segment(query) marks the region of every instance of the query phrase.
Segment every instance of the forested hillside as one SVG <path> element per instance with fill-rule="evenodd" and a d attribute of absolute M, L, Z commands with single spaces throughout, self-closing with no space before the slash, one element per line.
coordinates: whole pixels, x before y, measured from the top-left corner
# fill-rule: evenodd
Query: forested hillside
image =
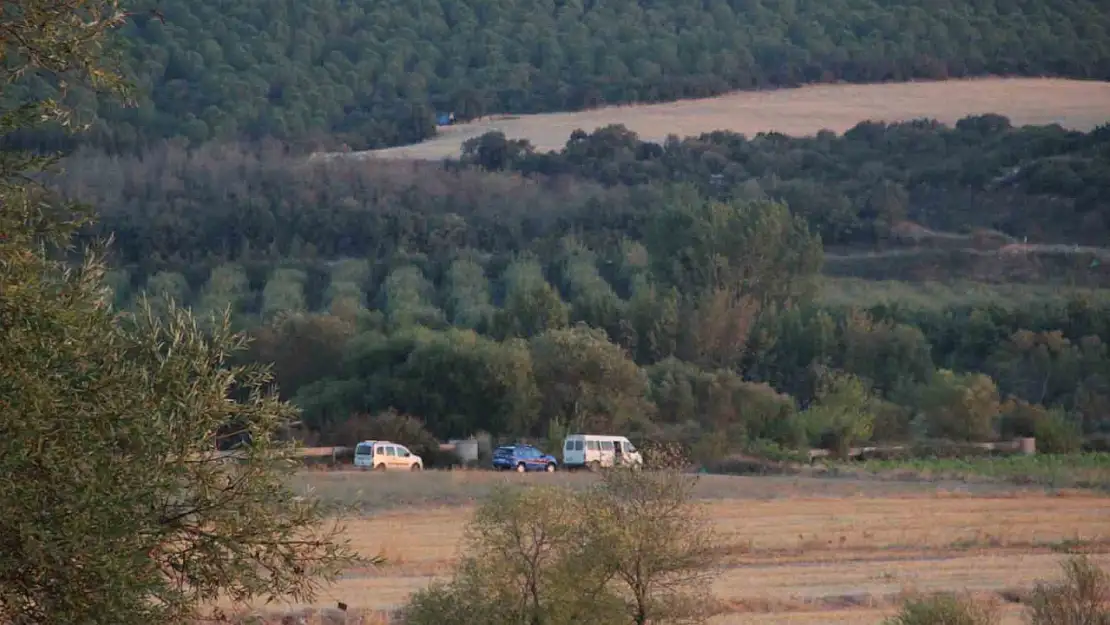
<path fill-rule="evenodd" d="M 130 109 L 102 102 L 85 91 L 71 90 L 68 98 L 95 124 L 85 140 L 108 150 L 133 150 L 164 138 L 181 137 L 196 144 L 211 139 L 277 139 L 362 149 L 415 141 L 435 133 L 434 111 L 454 111 L 464 118 L 492 112 L 513 113 L 575 109 L 608 103 L 649 102 L 811 82 L 931 79 L 987 74 L 1050 75 L 1110 79 L 1110 15 L 1098 0 L 1059 0 L 1054 2 L 935 0 L 349 0 L 135 0 L 135 16 L 124 30 L 122 58 L 137 82 L 139 107 Z M 18 87 L 4 89 L 9 101 L 50 90 L 44 82 L 32 76 Z M 60 136 L 52 138 L 17 136 L 16 143 L 58 147 L 69 143 Z"/>
<path fill-rule="evenodd" d="M 927 310 L 898 305 L 830 307 L 818 295 L 831 268 L 851 260 L 866 269 L 894 264 L 871 253 L 981 254 L 995 281 L 1030 281 L 1062 289 L 1069 281 L 1106 286 L 1110 276 L 1097 253 L 1004 253 L 1018 242 L 1105 241 L 1109 214 L 1106 129 L 1083 133 L 1054 128 L 1012 128 L 1004 117 L 969 117 L 952 128 L 929 122 L 860 125 L 846 134 L 799 138 L 770 134 L 749 138 L 722 133 L 652 145 L 616 127 L 575 134 L 561 153 L 535 154 L 526 145 L 489 134 L 469 145 L 463 162 L 450 164 L 342 160 L 312 161 L 289 155 L 280 143 L 256 148 L 212 145 L 195 151 L 167 145 L 136 158 L 79 152 L 56 181 L 67 194 L 101 206 L 101 222 L 89 235 L 115 235 L 111 282 L 118 307 L 133 308 L 145 290 L 158 311 L 170 296 L 205 317 L 230 309 L 236 324 L 256 336 L 250 358 L 274 364 L 281 390 L 303 408 L 305 423 L 327 442 L 384 434 L 414 442 L 475 433 L 556 438 L 567 428 L 613 430 L 683 442 L 706 462 L 741 449 L 933 438 L 976 440 L 1032 432 L 1044 450 L 1068 451 L 1110 426 L 1110 301 L 1062 293 L 1022 307 L 941 302 Z M 929 277 L 944 280 L 961 276 L 960 269 L 942 263 Z M 389 409 L 416 416 L 417 421 L 366 418 Z"/>
<path fill-rule="evenodd" d="M 1054 127 L 1012 128 L 1006 118 L 988 115 L 965 118 L 953 128 L 925 121 L 889 125 L 866 122 L 840 136 L 827 132 L 811 138 L 794 138 L 774 133 L 751 138 L 723 132 L 659 144 L 644 142 L 618 126 L 573 135 L 562 152 L 536 154 L 526 145 L 491 133 L 467 145 L 462 163 L 448 168 L 425 162 L 343 161 L 317 162 L 287 155 L 277 144 L 260 150 L 214 145 L 193 152 L 169 145 L 139 157 L 111 157 L 89 152 L 68 160 L 61 186 L 69 194 L 100 207 L 99 235 L 115 234 L 117 260 L 133 272 L 138 285 L 160 269 L 187 272 L 224 262 L 380 258 L 402 251 L 443 259 L 465 248 L 493 255 L 519 252 L 574 232 L 602 250 L 621 238 L 640 239 L 646 213 L 669 202 L 668 185 L 687 184 L 690 194 L 722 200 L 767 199 L 783 202 L 831 249 L 872 250 L 904 245 L 929 231 L 907 228 L 907 221 L 947 233 L 939 242 L 952 247 L 996 248 L 1013 242 L 1105 245 L 1110 236 L 1110 125 L 1086 134 Z"/>

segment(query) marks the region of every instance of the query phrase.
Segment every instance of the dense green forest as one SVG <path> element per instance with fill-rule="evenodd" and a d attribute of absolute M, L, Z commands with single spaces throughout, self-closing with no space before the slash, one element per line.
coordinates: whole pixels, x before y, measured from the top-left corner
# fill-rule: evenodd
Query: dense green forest
<path fill-rule="evenodd" d="M 926 120 L 895 124 L 863 122 L 840 136 L 826 131 L 811 137 L 717 132 L 652 144 L 618 126 L 574 132 L 560 152 L 544 153 L 495 133 L 467 142 L 460 160 L 444 163 L 306 159 L 315 148 L 372 148 L 416 141 L 434 134 L 437 111 L 462 117 L 574 109 L 821 82 L 863 82 L 1006 74 L 1110 79 L 1110 16 L 1096 0 L 1054 2 L 923 0 L 534 0 L 298 1 L 136 0 L 115 50 L 136 84 L 134 108 L 70 87 L 63 96 L 91 126 L 78 140 L 45 131 L 0 135 L 0 150 L 58 148 L 67 153 L 64 172 L 47 179 L 67 196 L 97 206 L 99 221 L 82 232 L 86 241 L 111 237 L 109 296 L 119 310 L 136 310 L 145 294 L 157 313 L 174 301 L 194 308 L 205 324 L 224 311 L 255 339 L 248 358 L 273 363 L 282 394 L 300 406 L 313 437 L 338 443 L 388 425 L 412 441 L 489 433 L 555 440 L 568 429 L 613 430 L 683 442 L 703 461 L 744 450 L 939 438 L 967 441 L 1034 433 L 1046 450 L 1068 451 L 1110 429 L 1110 251 L 1110 125 L 1079 133 L 1056 126 L 1016 128 L 999 115 L 971 116 L 950 127 Z M 1030 286 L 1036 296 L 930 302 L 930 306 L 832 296 L 833 277 L 912 290 L 923 281 Z M 3 88 L 0 111 L 58 90 L 31 72 Z"/>
<path fill-rule="evenodd" d="M 1067 283 L 1107 284 L 1103 250 L 1006 254 L 1017 243 L 1105 242 L 1110 213 L 1107 128 L 1081 134 L 1056 127 L 1012 128 L 1005 118 L 985 114 L 949 127 L 925 121 L 888 125 L 865 122 L 841 136 L 825 133 L 812 138 L 718 133 L 652 145 L 616 126 L 573 135 L 562 152 L 536 155 L 527 145 L 490 134 L 467 145 L 462 160 L 450 164 L 310 159 L 290 155 L 282 144 L 163 146 L 139 156 L 110 156 L 84 149 L 69 159 L 56 184 L 69 195 L 100 206 L 100 222 L 87 236 L 114 236 L 110 281 L 117 306 L 131 309 L 145 290 L 157 311 L 171 297 L 206 317 L 230 309 L 237 324 L 255 337 L 250 358 L 273 363 L 282 392 L 304 409 L 304 421 L 322 441 L 340 442 L 397 422 L 410 441 L 488 433 L 554 439 L 568 429 L 613 430 L 685 442 L 704 461 L 745 449 L 937 438 L 972 440 L 1036 433 L 1045 450 L 1070 450 L 1110 428 L 1110 299 L 1065 294 Z M 832 306 L 819 295 L 830 274 L 857 275 L 853 267 L 889 266 L 879 253 L 949 254 L 947 262 L 926 261 L 903 278 L 966 279 L 953 257 L 968 253 L 994 282 L 1035 282 L 1062 295 L 1028 305 Z M 366 418 L 392 409 L 417 421 Z"/>
<path fill-rule="evenodd" d="M 67 98 L 92 126 L 84 141 L 114 152 L 137 150 L 167 138 L 181 137 L 190 142 L 275 138 L 300 144 L 370 148 L 416 141 L 435 133 L 435 111 L 456 111 L 460 117 L 587 108 L 607 103 L 649 102 L 715 94 L 734 89 L 770 88 L 816 82 L 878 82 L 999 74 L 1110 79 L 1110 15 L 1097 0 L 1018 1 L 910 0 L 368 0 L 134 0 L 118 53 L 137 86 L 135 109 L 73 87 Z M 32 74 L 2 94 L 8 103 L 52 92 L 50 83 Z M 41 134 L 8 136 L 8 145 L 67 147 L 69 139 Z"/>

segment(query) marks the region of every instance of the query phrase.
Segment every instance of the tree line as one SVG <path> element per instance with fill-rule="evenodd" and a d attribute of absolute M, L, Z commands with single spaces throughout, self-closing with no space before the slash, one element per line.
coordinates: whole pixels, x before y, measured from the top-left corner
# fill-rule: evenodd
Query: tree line
<path fill-rule="evenodd" d="M 100 206 L 100 224 L 84 232 L 90 237 L 114 236 L 108 281 L 119 309 L 133 309 L 145 292 L 159 311 L 178 301 L 206 319 L 230 309 L 233 323 L 255 336 L 250 359 L 272 363 L 282 394 L 304 410 L 304 423 L 329 442 L 366 430 L 349 419 L 393 411 L 421 420 L 424 441 L 477 433 L 555 439 L 568 428 L 619 429 L 686 441 L 711 458 L 745 446 L 770 444 L 792 448 L 852 441 L 935 437 L 975 440 L 1037 431 L 1048 448 L 1075 449 L 1081 436 L 1102 432 L 1110 401 L 1105 304 L 1082 298 L 1024 308 L 951 306 L 932 311 L 885 305 L 862 309 L 829 308 L 814 296 L 823 272 L 842 272 L 852 264 L 834 260 L 843 251 L 993 248 L 1024 240 L 1059 242 L 1104 225 L 1106 129 L 1076 133 L 1056 127 L 1012 128 L 1005 118 L 984 114 L 948 127 L 930 122 L 862 123 L 840 137 L 827 132 L 813 138 L 719 133 L 658 144 L 642 141 L 619 126 L 575 133 L 561 152 L 541 154 L 491 133 L 468 144 L 460 161 L 447 164 L 306 159 L 289 155 L 279 143 L 260 148 L 211 145 L 196 151 L 170 145 L 137 158 L 78 152 L 55 182 L 68 196 Z M 1074 274 L 1099 285 L 1106 268 L 1072 258 Z M 1038 281 L 1060 280 L 1060 268 L 1033 256 Z M 927 226 L 949 230 L 924 241 L 902 235 Z M 892 264 L 863 256 L 854 262 L 863 268 Z M 944 266 L 935 270 L 942 280 L 956 273 Z"/>
<path fill-rule="evenodd" d="M 989 74 L 1110 79 L 1110 19 L 1097 0 L 971 3 L 957 0 L 837 1 L 730 0 L 658 2 L 639 0 L 500 1 L 476 3 L 465 0 L 378 1 L 302 0 L 237 2 L 232 6 L 213 0 L 141 0 L 129 6 L 133 14 L 116 49 L 128 76 L 136 80 L 136 109 L 73 84 L 65 99 L 93 128 L 81 137 L 45 129 L 24 129 L 7 137 L 9 143 L 26 147 L 68 147 L 82 142 L 115 152 L 140 151 L 163 139 L 181 138 L 190 142 L 278 139 L 296 143 L 362 149 L 414 142 L 436 133 L 436 111 L 453 111 L 462 119 L 493 113 L 528 113 L 709 96 L 734 89 L 764 89 L 818 82 L 871 82 L 975 76 Z M 58 95 L 46 78 L 32 74 L 5 89 L 3 99 L 12 102 Z"/>
<path fill-rule="evenodd" d="M 287 154 L 282 145 L 213 144 L 196 150 L 169 144 L 142 156 L 114 157 L 88 149 L 69 158 L 56 184 L 68 196 L 97 206 L 101 217 L 90 235 L 115 237 L 115 261 L 130 270 L 137 285 L 162 268 L 185 272 L 195 288 L 219 262 L 306 261 L 353 257 L 382 258 L 403 249 L 438 259 L 460 247 L 496 255 L 525 250 L 575 231 L 600 251 L 622 237 L 641 238 L 645 214 L 671 201 L 676 182 L 690 187 L 684 192 L 721 200 L 774 200 L 804 218 L 829 251 L 879 250 L 907 246 L 991 250 L 1012 243 L 1103 245 L 1110 230 L 1110 126 L 1083 133 L 1054 126 L 1013 128 L 1005 117 L 984 115 L 965 118 L 951 128 L 928 120 L 891 124 L 863 122 L 841 135 L 821 133 L 814 137 L 790 137 L 771 132 L 750 138 L 724 131 L 657 144 L 643 141 L 620 125 L 575 133 L 559 152 L 535 153 L 529 145 L 492 133 L 468 142 L 461 161 L 445 168 L 435 163 L 330 160 L 313 161 Z M 1089 255 L 1077 254 L 1076 280 L 1105 280 L 1105 269 Z"/>
<path fill-rule="evenodd" d="M 723 199 L 764 195 L 783 201 L 808 220 L 827 246 L 893 245 L 906 219 L 939 230 L 966 234 L 978 230 L 1002 243 L 1016 241 L 1104 244 L 1110 222 L 1110 124 L 1085 132 L 1067 130 L 1057 125 L 1013 127 L 1005 116 L 987 114 L 964 117 L 952 127 L 927 119 L 896 123 L 864 121 L 840 135 L 825 130 L 812 137 L 793 137 L 774 132 L 749 137 L 724 130 L 687 138 L 670 137 L 662 144 L 645 141 L 621 125 L 574 132 L 560 151 L 538 152 L 525 140 L 510 140 L 496 131 L 465 141 L 460 162 L 490 171 L 514 171 L 530 176 L 566 176 L 594 181 L 608 187 L 645 185 L 657 180 L 686 181 L 706 195 Z"/>
<path fill-rule="evenodd" d="M 246 361 L 272 364 L 279 390 L 302 410 L 303 423 L 327 442 L 341 444 L 371 416 L 392 411 L 418 418 L 427 434 L 441 440 L 479 433 L 557 441 L 568 431 L 617 431 L 687 443 L 706 462 L 754 445 L 794 449 L 868 441 L 902 441 L 927 438 L 973 441 L 1036 433 L 1044 450 L 1076 451 L 1083 436 L 1103 432 L 1110 403 L 1110 320 L 1105 305 L 1081 299 L 1038 307 L 920 310 L 892 306 L 829 309 L 813 297 L 821 266 L 820 242 L 803 220 L 775 202 L 697 200 L 672 204 L 645 218 L 643 240 L 620 240 L 615 262 L 570 234 L 549 250 L 529 250 L 495 262 L 463 247 L 442 266 L 416 253 L 382 262 L 380 279 L 370 259 L 335 260 L 317 266 L 314 274 L 291 260 L 263 271 L 257 289 L 242 263 L 220 263 L 196 290 L 182 274 L 162 270 L 134 291 L 115 290 L 118 305 L 126 309 L 147 294 L 154 310 L 168 310 L 171 300 L 188 304 L 201 319 L 217 320 L 226 311 L 254 336 Z M 127 284 L 118 270 L 109 284 Z"/>

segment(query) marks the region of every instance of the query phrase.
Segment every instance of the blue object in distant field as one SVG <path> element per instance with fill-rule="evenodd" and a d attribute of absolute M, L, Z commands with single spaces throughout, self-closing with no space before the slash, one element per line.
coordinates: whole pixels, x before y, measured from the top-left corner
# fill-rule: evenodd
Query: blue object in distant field
<path fill-rule="evenodd" d="M 496 448 L 493 453 L 493 468 L 499 470 L 514 470 L 518 472 L 537 471 L 554 472 L 558 465 L 556 458 L 530 445 L 507 445 Z"/>

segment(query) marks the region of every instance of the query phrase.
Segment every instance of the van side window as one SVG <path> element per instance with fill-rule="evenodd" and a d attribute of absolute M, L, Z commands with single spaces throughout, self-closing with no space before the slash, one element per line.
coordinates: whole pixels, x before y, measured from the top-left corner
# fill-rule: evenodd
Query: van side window
<path fill-rule="evenodd" d="M 587 450 L 592 450 L 594 451 L 598 450 L 598 442 L 596 441 L 590 440 L 592 441 L 587 441 Z"/>
<path fill-rule="evenodd" d="M 395 457 L 397 454 L 396 452 L 396 448 L 391 446 L 386 448 L 386 454 L 391 457 Z"/>
<path fill-rule="evenodd" d="M 612 441 L 601 441 L 601 451 L 614 451 L 614 445 Z"/>
<path fill-rule="evenodd" d="M 583 441 L 581 440 L 577 440 L 575 441 L 574 442 L 574 451 L 582 451 L 583 449 Z"/>
<path fill-rule="evenodd" d="M 623 444 L 624 448 L 625 451 L 629 453 L 635 453 L 636 449 L 631 442 L 627 441 L 626 440 Z"/>

